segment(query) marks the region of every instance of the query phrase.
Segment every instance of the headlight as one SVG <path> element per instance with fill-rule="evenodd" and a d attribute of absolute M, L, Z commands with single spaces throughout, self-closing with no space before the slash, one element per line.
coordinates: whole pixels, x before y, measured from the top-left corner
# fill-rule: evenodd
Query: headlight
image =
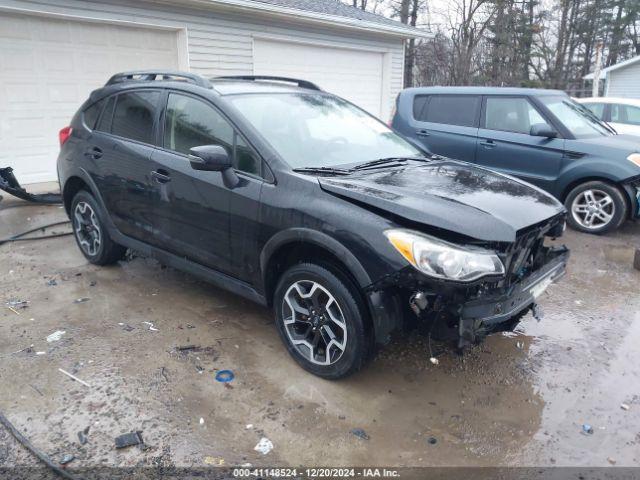
<path fill-rule="evenodd" d="M 640 153 L 632 153 L 627 157 L 627 161 L 628 160 L 640 167 Z"/>
<path fill-rule="evenodd" d="M 429 236 L 408 230 L 394 229 L 383 232 L 390 242 L 415 268 L 429 276 L 443 279 L 469 282 L 488 275 L 501 275 L 505 272 L 503 263 L 494 252 L 478 248 L 457 246 Z"/>

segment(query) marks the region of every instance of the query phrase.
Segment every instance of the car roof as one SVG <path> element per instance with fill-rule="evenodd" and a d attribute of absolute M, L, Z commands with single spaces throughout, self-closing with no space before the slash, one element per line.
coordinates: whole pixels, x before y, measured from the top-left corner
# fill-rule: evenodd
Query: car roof
<path fill-rule="evenodd" d="M 415 94 L 464 94 L 487 95 L 521 95 L 530 96 L 553 95 L 566 95 L 566 93 L 560 90 L 524 88 L 504 87 L 458 87 L 437 86 L 433 87 L 415 87 L 404 90 Z"/>
<path fill-rule="evenodd" d="M 581 103 L 611 103 L 627 105 L 636 106 L 640 106 L 640 99 L 625 98 L 617 97 L 588 97 L 586 98 L 581 98 L 575 99 Z"/>

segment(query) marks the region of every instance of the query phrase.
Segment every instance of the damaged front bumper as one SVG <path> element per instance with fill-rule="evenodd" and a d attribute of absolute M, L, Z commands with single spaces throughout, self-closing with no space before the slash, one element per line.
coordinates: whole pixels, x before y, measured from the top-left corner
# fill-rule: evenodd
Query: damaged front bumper
<path fill-rule="evenodd" d="M 0 190 L 4 191 L 16 197 L 27 201 L 44 204 L 57 204 L 62 202 L 62 198 L 61 195 L 52 193 L 40 194 L 32 194 L 26 191 L 20 184 L 13 173 L 13 169 L 10 167 L 0 168 Z"/>
<path fill-rule="evenodd" d="M 461 306 L 458 326 L 459 340 L 460 347 L 477 342 L 490 333 L 513 330 L 523 316 L 531 309 L 536 309 L 538 297 L 545 291 L 547 287 L 565 275 L 569 253 L 568 249 L 562 247 L 555 250 L 550 254 L 551 259 L 540 268 L 518 282 L 513 284 L 505 291 L 498 291 L 467 302 Z"/>

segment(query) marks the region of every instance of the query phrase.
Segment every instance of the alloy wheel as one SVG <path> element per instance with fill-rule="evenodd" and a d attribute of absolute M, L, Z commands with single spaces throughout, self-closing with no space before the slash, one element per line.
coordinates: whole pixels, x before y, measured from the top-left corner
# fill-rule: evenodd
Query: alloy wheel
<path fill-rule="evenodd" d="M 615 213 L 615 203 L 611 196 L 605 191 L 596 189 L 589 189 L 578 194 L 573 201 L 571 207 L 571 213 L 575 221 L 580 225 L 586 229 L 593 230 L 601 228 L 610 223 L 614 217 Z"/>
<path fill-rule="evenodd" d="M 292 344 L 300 354 L 314 364 L 323 365 L 330 365 L 336 363 L 341 357 L 345 350 L 348 338 L 345 318 L 337 301 L 329 291 L 318 283 L 310 280 L 302 280 L 294 283 L 289 287 L 284 296 L 282 306 L 283 323 L 288 337 Z"/>
<path fill-rule="evenodd" d="M 75 234 L 80 246 L 87 255 L 91 256 L 95 256 L 99 250 L 102 238 L 100 226 L 96 215 L 93 209 L 87 202 L 82 201 L 77 203 L 74 212 L 74 218 Z"/>

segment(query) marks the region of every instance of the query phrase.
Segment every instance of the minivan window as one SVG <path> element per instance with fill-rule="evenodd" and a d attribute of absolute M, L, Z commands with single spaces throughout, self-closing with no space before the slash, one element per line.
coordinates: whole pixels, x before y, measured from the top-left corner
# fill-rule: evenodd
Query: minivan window
<path fill-rule="evenodd" d="M 220 145 L 226 148 L 229 154 L 232 156 L 234 131 L 229 122 L 214 108 L 205 102 L 192 97 L 179 94 L 171 93 L 168 99 L 165 121 L 164 136 L 164 147 L 183 154 L 188 155 L 191 148 L 204 145 Z"/>
<path fill-rule="evenodd" d="M 460 126 L 472 127 L 476 127 L 481 101 L 480 96 L 468 95 L 432 95 L 421 115 L 417 120 L 428 122 Z"/>
<path fill-rule="evenodd" d="M 96 123 L 100 114 L 100 113 L 106 102 L 106 99 L 101 99 L 84 110 L 83 114 L 84 118 L 84 122 L 87 127 L 92 130 L 95 129 Z"/>
<path fill-rule="evenodd" d="M 151 144 L 153 141 L 153 128 L 156 115 L 158 102 L 160 93 L 157 91 L 137 91 L 135 92 L 129 92 L 118 95 L 113 119 L 111 133 L 133 140 Z"/>
<path fill-rule="evenodd" d="M 547 123 L 544 119 L 527 99 L 522 97 L 487 97 L 485 111 L 485 128 L 491 130 L 505 131 L 525 134 L 529 134 L 532 125 L 536 124 Z"/>
<path fill-rule="evenodd" d="M 616 123 L 620 123 L 636 125 L 640 125 L 640 108 L 626 105 L 618 104 L 611 104 L 611 121 Z"/>

